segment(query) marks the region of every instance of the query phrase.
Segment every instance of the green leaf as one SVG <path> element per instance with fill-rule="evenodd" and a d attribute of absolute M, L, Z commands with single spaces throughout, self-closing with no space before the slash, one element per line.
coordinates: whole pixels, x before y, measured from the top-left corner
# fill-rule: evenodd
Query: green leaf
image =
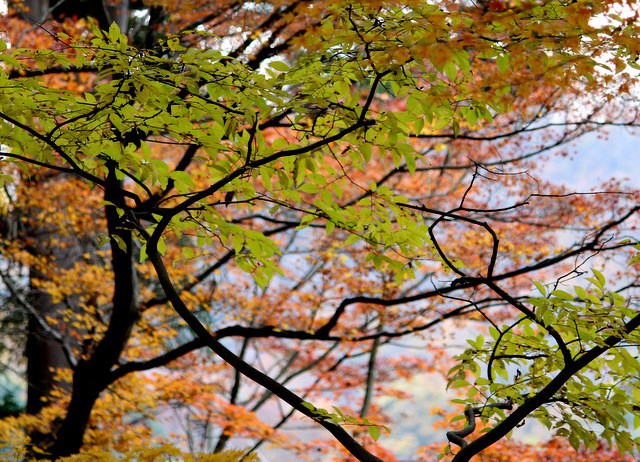
<path fill-rule="evenodd" d="M 361 240 L 363 238 L 359 235 L 355 234 L 351 234 L 347 239 L 344 244 L 345 247 L 353 244 Z"/>
<path fill-rule="evenodd" d="M 510 61 L 508 55 L 504 54 L 503 54 L 496 56 L 496 63 L 500 72 L 504 73 L 509 70 L 509 63 Z"/>
<path fill-rule="evenodd" d="M 452 127 L 453 133 L 454 138 L 457 138 L 459 134 L 460 130 L 460 125 L 458 121 L 454 119 L 452 123 Z"/>
<path fill-rule="evenodd" d="M 369 434 L 374 441 L 378 441 L 378 440 L 380 436 L 380 430 L 378 426 L 374 425 L 369 425 L 368 428 Z"/>
<path fill-rule="evenodd" d="M 244 247 L 245 239 L 245 237 L 239 234 L 234 234 L 231 236 L 232 242 L 232 246 L 236 254 L 240 253 Z"/>
<path fill-rule="evenodd" d="M 335 223 L 329 220 L 326 224 L 326 234 L 329 235 L 332 233 L 335 228 Z"/>
<path fill-rule="evenodd" d="M 307 227 L 311 222 L 315 220 L 315 216 L 311 215 L 306 215 L 301 219 L 300 223 L 296 229 L 303 229 Z"/>
<path fill-rule="evenodd" d="M 98 241 L 95 245 L 99 248 L 103 246 L 109 242 L 110 240 L 109 236 L 100 234 L 98 237 Z"/>
<path fill-rule="evenodd" d="M 269 63 L 270 67 L 271 67 L 276 70 L 282 72 L 286 72 L 290 71 L 290 67 L 286 64 L 284 62 L 278 61 L 273 61 Z"/>
<path fill-rule="evenodd" d="M 158 242 L 157 247 L 158 251 L 161 255 L 165 255 L 167 250 L 165 238 L 161 237 Z"/>
<path fill-rule="evenodd" d="M 316 409 L 316 408 L 312 403 L 304 401 L 304 402 L 301 403 L 302 405 L 303 406 L 311 411 L 315 411 Z"/>
<path fill-rule="evenodd" d="M 120 29 L 116 22 L 115 21 L 110 24 L 108 34 L 109 32 L 109 38 L 114 42 L 115 42 L 119 41 L 120 37 Z"/>
<path fill-rule="evenodd" d="M 304 193 L 307 193 L 314 194 L 318 193 L 319 189 L 315 184 L 310 183 L 306 183 L 297 188 L 299 189 L 298 190 Z"/>
<path fill-rule="evenodd" d="M 111 237 L 116 243 L 119 249 L 123 251 L 123 252 L 127 252 L 127 246 L 123 239 L 119 236 L 114 234 L 115 235 L 111 235 Z"/>
<path fill-rule="evenodd" d="M 139 260 L 141 264 L 142 263 L 148 258 L 147 249 L 147 245 L 145 242 L 141 247 Z"/>
<path fill-rule="evenodd" d="M 573 301 L 574 297 L 570 294 L 565 291 L 558 289 L 552 291 L 551 294 L 563 300 L 568 301 Z"/>
<path fill-rule="evenodd" d="M 547 290 L 545 286 L 540 283 L 536 281 L 532 281 L 535 286 L 543 297 L 547 295 Z"/>
<path fill-rule="evenodd" d="M 575 431 L 572 431 L 569 435 L 568 440 L 570 444 L 576 452 L 580 449 L 580 441 Z"/>
<path fill-rule="evenodd" d="M 600 288 L 604 288 L 606 281 L 606 280 L 602 273 L 597 270 L 592 268 L 592 272 L 595 276 L 600 285 L 599 286 Z"/>
<path fill-rule="evenodd" d="M 184 183 L 187 187 L 191 188 L 195 185 L 189 173 L 182 171 L 174 171 L 169 174 L 170 178 L 177 182 Z"/>
<path fill-rule="evenodd" d="M 453 62 L 450 62 L 446 63 L 443 69 L 448 78 L 452 81 L 456 81 L 457 77 L 457 69 L 454 63 Z"/>
<path fill-rule="evenodd" d="M 630 259 L 628 266 L 629 264 L 629 266 L 640 263 L 640 254 L 638 254 L 636 255 Z"/>

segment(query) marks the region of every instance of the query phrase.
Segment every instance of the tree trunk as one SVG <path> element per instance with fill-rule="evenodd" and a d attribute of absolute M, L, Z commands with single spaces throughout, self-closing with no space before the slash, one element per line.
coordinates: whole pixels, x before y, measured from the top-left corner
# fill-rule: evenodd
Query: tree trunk
<path fill-rule="evenodd" d="M 114 290 L 112 315 L 106 332 L 89 358 L 80 362 L 74 371 L 72 397 L 65 417 L 56 435 L 51 455 L 54 459 L 77 453 L 81 447 L 93 405 L 108 383 L 107 378 L 109 373 L 118 360 L 127 343 L 133 327 L 139 316 L 137 292 L 137 276 L 134 264 L 133 238 L 132 231 L 125 226 L 115 207 L 110 205 L 106 209 L 107 226 L 111 240 L 112 264 L 114 275 Z M 121 208 L 125 208 L 124 198 L 120 192 L 122 182 L 116 179 L 115 167 L 112 163 L 107 180 L 108 186 L 105 192 L 105 200 Z M 115 235 L 126 245 L 125 249 L 119 248 Z"/>
<path fill-rule="evenodd" d="M 37 260 L 45 263 L 31 265 L 29 269 L 29 282 L 26 300 L 28 307 L 21 307 L 26 313 L 27 324 L 25 349 L 27 388 L 26 412 L 34 415 L 39 413 L 47 404 L 48 399 L 55 388 L 71 391 L 71 385 L 67 382 L 58 380 L 56 376 L 59 369 L 71 369 L 71 363 L 62 341 L 66 336 L 64 331 L 59 328 L 63 313 L 69 310 L 78 312 L 78 297 L 67 297 L 61 302 L 55 302 L 50 294 L 38 285 L 36 281 L 50 281 L 50 272 L 57 270 L 70 270 L 81 257 L 82 251 L 77 241 L 72 241 L 59 234 L 59 228 L 42 222 L 36 217 L 43 211 L 37 206 L 29 206 L 17 210 L 18 215 L 28 216 L 28 220 L 15 231 L 15 238 L 22 242 L 25 249 Z M 57 174 L 48 178 L 32 179 L 29 188 L 45 188 L 52 182 L 61 181 Z M 35 446 L 47 446 L 49 436 L 39 430 L 29 434 Z M 70 345 L 66 345 L 67 350 L 70 351 Z"/>
<path fill-rule="evenodd" d="M 60 341 L 44 328 L 41 321 L 50 318 L 57 318 L 59 313 L 67 307 L 61 303 L 53 303 L 51 296 L 31 283 L 29 288 L 30 292 L 29 302 L 37 310 L 37 314 L 28 313 L 27 338 L 25 353 L 27 360 L 27 400 L 26 411 L 31 414 L 37 414 L 42 408 L 51 391 L 57 386 L 69 389 L 68 385 L 55 380 L 55 369 L 69 369 L 71 366 Z M 36 269 L 30 268 L 30 279 L 46 279 L 46 276 Z"/>
<path fill-rule="evenodd" d="M 100 394 L 106 387 L 108 374 L 117 363 L 125 347 L 138 316 L 137 277 L 134 265 L 132 232 L 124 226 L 114 206 L 106 206 L 106 213 L 108 232 L 111 237 L 112 265 L 114 276 L 113 306 L 107 330 L 102 339 L 96 339 L 96 345 L 88 358 L 81 359 L 74 369 L 72 384 L 65 384 L 72 392 L 66 415 L 61 421 L 57 431 L 52 435 L 31 434 L 34 443 L 49 453 L 45 457 L 55 459 L 76 453 L 80 450 L 93 406 Z M 48 332 L 38 320 L 58 316 L 63 309 L 74 308 L 68 304 L 53 303 L 51 295 L 30 283 L 31 295 L 30 300 L 35 312 L 29 318 L 26 350 L 28 386 L 27 412 L 36 414 L 43 408 L 46 398 L 56 386 L 66 386 L 55 381 L 55 368 L 71 368 L 62 343 Z M 9 5 L 18 11 L 18 15 L 29 21 L 40 24 L 50 17 L 57 19 L 91 17 L 97 20 L 100 28 L 107 29 L 114 20 L 125 33 L 128 29 L 130 7 L 145 8 L 139 0 L 121 0 L 116 4 L 107 5 L 106 0 L 25 0 L 23 4 L 10 0 Z M 25 235 L 33 244 L 32 253 L 37 256 L 46 255 L 62 269 L 71 268 L 82 255 L 82 246 L 72 242 L 58 248 L 47 243 L 55 232 L 41 227 L 36 223 Z M 115 165 L 111 165 L 106 181 L 110 185 L 105 192 L 104 199 L 124 210 L 125 202 L 120 190 L 122 183 L 115 177 Z M 47 278 L 45 271 L 32 269 L 30 275 L 31 280 Z M 126 250 L 120 249 L 113 236 L 119 237 L 119 241 L 125 244 Z M 161 9 L 154 16 L 160 17 Z"/>
<path fill-rule="evenodd" d="M 91 17 L 97 20 L 100 28 L 107 29 L 112 22 L 116 22 L 122 31 L 126 31 L 128 27 L 127 23 L 129 18 L 130 0 L 121 0 L 116 4 L 110 3 L 108 6 L 105 0 L 65 0 L 61 1 L 39 0 L 25 0 L 21 2 L 12 1 L 8 2 L 11 8 L 18 11 L 18 15 L 26 20 L 37 24 L 41 24 L 50 16 L 56 19 L 73 18 L 87 18 Z"/>

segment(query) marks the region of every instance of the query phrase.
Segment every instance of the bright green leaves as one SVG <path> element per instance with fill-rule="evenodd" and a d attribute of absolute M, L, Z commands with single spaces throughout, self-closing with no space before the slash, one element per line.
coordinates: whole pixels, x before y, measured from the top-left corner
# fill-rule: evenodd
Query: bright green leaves
<path fill-rule="evenodd" d="M 180 193 L 185 194 L 191 191 L 194 186 L 194 182 L 189 173 L 182 171 L 174 171 L 169 174 L 169 178 L 173 180 L 176 188 Z"/>
<path fill-rule="evenodd" d="M 116 175 L 139 204 L 159 194 L 171 197 L 171 201 L 162 203 L 165 230 L 153 226 L 149 231 L 162 234 L 169 230 L 182 237 L 189 230 L 196 246 L 206 246 L 219 238 L 234 250 L 239 266 L 258 277 L 262 286 L 274 272 L 275 252 L 268 242 L 230 224 L 220 194 L 229 194 L 248 208 L 268 207 L 268 215 L 276 215 L 281 207 L 293 207 L 300 229 L 321 223 L 327 233 L 343 239 L 344 246 L 364 242 L 372 247 L 371 259 L 377 267 L 395 270 L 397 284 L 414 275 L 411 260 L 421 256 L 430 240 L 422 219 L 401 207 L 406 200 L 383 187 L 348 202 L 345 192 L 351 181 L 346 171 L 366 172 L 373 162 L 388 162 L 413 174 L 421 160 L 410 139 L 415 133 L 440 130 L 450 125 L 457 135 L 462 121 L 471 126 L 491 116 L 486 104 L 452 93 L 450 85 L 461 85 L 472 76 L 472 57 L 464 47 L 439 47 L 429 66 L 415 57 L 417 41 L 426 46 L 450 39 L 451 17 L 432 5 L 423 5 L 421 11 L 384 10 L 389 22 L 379 22 L 364 5 L 333 11 L 335 17 L 322 23 L 330 41 L 293 63 L 275 59 L 256 71 L 214 49 L 185 48 L 180 36 L 168 37 L 160 53 L 147 53 L 129 46 L 125 37 L 114 24 L 107 32 L 96 31 L 89 48 L 78 45 L 73 51 L 85 64 L 99 67 L 102 78 L 91 92 L 75 94 L 47 87 L 32 79 L 11 83 L 1 97 L 2 107 L 14 108 L 0 131 L 0 138 L 16 153 L 39 153 L 36 160 L 68 167 L 99 185 L 107 173 L 106 160 L 117 163 Z M 387 111 L 371 110 L 376 93 L 382 91 L 407 100 L 407 110 Z M 164 149 L 196 151 L 198 173 L 194 167 L 175 169 L 180 157 L 169 160 Z M 68 63 L 68 55 L 48 52 L 40 57 L 44 66 Z M 408 24 L 428 18 L 429 25 L 424 30 Z M 375 46 L 378 40 L 388 41 L 389 48 Z M 16 121 L 25 125 L 22 130 L 13 130 Z M 398 31 L 380 31 L 394 25 Z"/>
<path fill-rule="evenodd" d="M 638 264 L 640 263 L 640 244 L 636 244 L 632 247 L 638 251 L 635 256 L 632 257 L 629 262 L 629 265 L 633 265 Z"/>
<path fill-rule="evenodd" d="M 563 381 L 554 386 L 552 396 L 539 402 L 539 407 L 531 415 L 539 420 L 557 435 L 568 437 L 570 444 L 576 448 L 583 444 L 592 449 L 599 437 L 618 445 L 621 450 L 629 450 L 635 442 L 628 430 L 630 426 L 629 417 L 634 415 L 640 422 L 640 398 L 639 355 L 640 335 L 636 329 L 631 330 L 627 327 L 638 314 L 623 297 L 607 289 L 604 274 L 592 269 L 593 276 L 585 278 L 586 286 L 575 286 L 572 291 L 534 283 L 541 296 L 527 299 L 527 309 L 518 320 L 509 325 L 488 327 L 489 336 L 483 335 L 467 340 L 470 347 L 455 357 L 459 361 L 449 372 L 449 387 L 467 389 L 467 398 L 459 402 L 469 405 L 479 405 L 490 399 L 509 399 L 518 404 L 534 399 L 561 377 Z M 585 356 L 591 359 L 582 363 Z"/>
<path fill-rule="evenodd" d="M 281 61 L 273 61 L 269 63 L 269 66 L 277 71 L 282 72 L 286 72 L 290 71 L 290 67 L 288 65 Z"/>
<path fill-rule="evenodd" d="M 252 275 L 257 284 L 264 289 L 275 273 L 276 274 L 284 275 L 282 271 L 277 265 L 274 258 L 282 252 L 275 243 L 267 238 L 260 232 L 240 227 L 218 219 L 212 219 L 208 222 L 217 226 L 218 232 L 222 239 L 230 243 L 230 246 L 235 254 L 235 258 L 239 268 Z"/>
<path fill-rule="evenodd" d="M 336 425 L 352 426 L 367 427 L 368 433 L 375 442 L 380 438 L 380 429 L 384 429 L 388 434 L 392 433 L 388 427 L 372 423 L 368 418 L 358 419 L 345 413 L 339 408 L 333 405 L 333 409 L 337 412 L 331 413 L 322 408 L 316 408 L 311 402 L 304 402 L 301 404 L 313 414 L 313 419 L 319 421 L 327 420 Z"/>
<path fill-rule="evenodd" d="M 278 57 L 256 70 L 216 49 L 187 48 L 182 36 L 168 37 L 155 53 L 132 48 L 116 25 L 64 53 L 11 50 L 13 54 L 2 53 L 8 66 L 18 66 L 21 57 L 43 68 L 78 63 L 99 68 L 100 79 L 90 92 L 74 93 L 47 86 L 42 79 L 9 80 L 5 71 L 2 75 L 0 140 L 16 156 L 51 166 L 79 175 L 91 183 L 104 186 L 108 160 L 114 162 L 132 208 L 151 204 L 159 208 L 153 233 L 192 237 L 188 245 L 207 247 L 218 241 L 234 250 L 239 265 L 265 282 L 275 271 L 276 252 L 269 240 L 234 224 L 227 207 L 248 212 L 258 210 L 273 221 L 283 218 L 301 231 L 310 225 L 319 226 L 346 245 L 369 245 L 374 266 L 395 271 L 397 284 L 414 274 L 413 262 L 423 257 L 430 241 L 422 216 L 410 213 L 402 205 L 407 199 L 382 186 L 374 191 L 352 179 L 356 173 L 389 164 L 412 175 L 424 161 L 413 144 L 415 135 L 436 135 L 446 130 L 455 136 L 488 120 L 506 107 L 504 93 L 483 90 L 482 80 L 496 69 L 506 87 L 519 76 L 509 28 L 525 33 L 520 22 L 507 15 L 495 15 L 495 25 L 464 10 L 454 14 L 428 3 L 373 10 L 367 4 L 331 6 L 317 33 L 323 40 L 307 42 L 308 52 L 295 61 Z M 570 319 L 570 299 L 558 292 L 551 299 L 531 302 L 548 324 Z M 582 298 L 596 309 L 602 294 L 593 292 Z M 349 198 L 349 187 L 353 185 L 361 190 Z M 536 50 L 545 46 L 538 39 L 530 46 Z M 381 104 L 382 97 L 394 100 L 394 104 Z M 530 17 L 546 14 L 543 6 Z"/>
<path fill-rule="evenodd" d="M 104 41 L 113 45 L 117 45 L 120 50 L 124 51 L 128 49 L 128 39 L 125 34 L 121 33 L 120 29 L 114 21 L 110 26 L 108 32 L 104 36 L 108 40 Z M 98 40 L 103 37 L 103 33 L 95 26 L 92 31 L 97 36 Z M 104 42 L 96 42 L 101 45 Z"/>

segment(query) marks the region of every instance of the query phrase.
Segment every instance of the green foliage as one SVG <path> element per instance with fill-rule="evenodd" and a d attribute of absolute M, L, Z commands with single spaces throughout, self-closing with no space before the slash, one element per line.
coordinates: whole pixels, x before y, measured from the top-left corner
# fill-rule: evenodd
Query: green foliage
<path fill-rule="evenodd" d="M 554 390 L 531 415 L 559 436 L 568 437 L 570 444 L 576 449 L 582 444 L 594 450 L 599 437 L 616 444 L 622 451 L 630 451 L 640 439 L 631 435 L 630 429 L 640 424 L 640 361 L 640 333 L 629 324 L 638 315 L 622 296 L 607 289 L 604 275 L 593 268 L 588 287 L 574 286 L 573 293 L 535 283 L 541 296 L 528 299 L 531 315 L 524 314 L 512 324 L 489 328 L 490 338 L 479 337 L 468 341 L 470 347 L 457 356 L 458 364 L 449 371 L 449 386 L 453 388 L 468 388 L 468 398 L 457 402 L 470 405 L 510 400 L 521 406 L 528 401 L 542 395 L 548 390 Z M 504 411 L 487 407 L 480 417 L 485 422 L 499 422 L 505 418 Z M 556 382 L 562 384 L 554 389 Z M 467 371 L 473 376 L 470 380 Z"/>
<path fill-rule="evenodd" d="M 165 252 L 163 236 L 168 230 L 177 234 L 192 233 L 200 247 L 218 238 L 241 256 L 237 262 L 263 286 L 279 270 L 274 261 L 280 252 L 277 246 L 261 233 L 230 223 L 211 198 L 214 194 L 233 192 L 234 200 L 248 202 L 268 198 L 276 207 L 291 208 L 301 214 L 299 229 L 322 221 L 329 234 L 336 228 L 348 231 L 345 246 L 361 240 L 382 249 L 396 248 L 400 256 L 413 256 L 430 243 L 427 228 L 419 218 L 401 206 L 407 201 L 383 185 L 351 206 L 339 207 L 333 198 L 341 196 L 345 178 L 334 168 L 334 162 L 354 165 L 364 171 L 376 147 L 380 153 L 390 152 L 397 166 L 405 162 L 412 170 L 417 154 L 409 142 L 409 121 L 394 113 L 378 113 L 374 120 L 361 100 L 361 90 L 373 94 L 379 85 L 413 85 L 412 76 L 401 73 L 395 63 L 378 69 L 350 58 L 325 60 L 311 53 L 292 66 L 278 61 L 258 72 L 216 50 L 179 47 L 177 36 L 168 39 L 163 50 L 149 54 L 130 46 L 114 24 L 107 34 L 95 29 L 91 44 L 74 46 L 69 53 L 55 53 L 48 50 L 13 50 L 11 63 L 20 71 L 20 60 L 32 59 L 44 66 L 67 65 L 72 54 L 77 65 L 96 66 L 103 78 L 91 93 L 76 94 L 71 91 L 48 87 L 40 79 L 13 79 L 0 70 L 1 100 L 0 142 L 12 149 L 5 160 L 27 170 L 30 163 L 75 174 L 94 184 L 103 186 L 111 165 L 115 165 L 118 180 L 131 179 L 142 189 L 125 193 L 139 206 L 153 190 L 175 186 L 174 207 L 155 211 L 158 222 L 137 233 L 142 243 L 142 259 L 152 251 Z M 172 144 L 198 146 L 198 162 L 207 169 L 206 184 L 190 172 L 170 169 L 166 162 L 152 157 L 150 145 L 169 138 Z M 293 120 L 298 139 L 267 137 L 265 121 Z M 405 259 L 371 255 L 377 266 L 387 265 L 398 270 L 398 281 L 413 274 Z M 315 120 L 311 132 L 305 128 L 310 106 L 324 115 Z M 343 148 L 336 153 L 330 143 L 343 142 Z M 315 194 L 311 204 L 306 202 L 302 194 Z M 3 182 L 13 179 L 5 174 Z"/>
<path fill-rule="evenodd" d="M 635 256 L 630 259 L 629 265 L 637 264 L 640 263 L 640 244 L 636 244 L 635 246 L 634 244 L 634 248 L 639 251 Z"/>
<path fill-rule="evenodd" d="M 337 412 L 331 413 L 325 409 L 316 407 L 312 404 L 308 402 L 303 402 L 302 405 L 314 414 L 314 420 L 326 420 L 330 421 L 336 425 L 341 425 L 358 426 L 362 427 L 366 426 L 369 434 L 374 441 L 378 440 L 380 436 L 380 429 L 384 429 L 389 435 L 391 431 L 388 427 L 372 423 L 368 418 L 358 419 L 345 413 L 339 408 L 333 405 L 333 409 Z"/>

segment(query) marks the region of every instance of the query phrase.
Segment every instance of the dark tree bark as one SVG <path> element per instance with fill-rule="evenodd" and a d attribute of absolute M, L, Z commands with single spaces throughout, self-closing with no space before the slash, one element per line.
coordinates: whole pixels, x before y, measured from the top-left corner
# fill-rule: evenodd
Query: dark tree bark
<path fill-rule="evenodd" d="M 116 207 L 126 209 L 124 197 L 121 193 L 122 182 L 116 179 L 115 170 L 116 166 L 112 164 L 106 181 L 108 185 L 104 196 L 105 200 L 116 205 L 106 207 L 106 213 L 108 232 L 111 237 L 112 266 L 114 275 L 113 309 L 106 333 L 88 359 L 80 361 L 74 372 L 72 396 L 67 412 L 56 435 L 50 455 L 53 459 L 77 453 L 81 447 L 93 405 L 100 394 L 110 382 L 110 372 L 117 363 L 139 316 L 137 286 L 137 275 L 134 264 L 134 253 L 132 232 L 117 212 Z M 124 244 L 124 248 L 120 248 L 118 241 Z"/>
<path fill-rule="evenodd" d="M 71 365 L 60 340 L 56 338 L 43 326 L 42 321 L 48 318 L 57 318 L 59 313 L 67 307 L 62 303 L 54 303 L 51 296 L 46 292 L 35 286 L 32 281 L 29 288 L 30 293 L 29 302 L 36 309 L 38 313 L 28 313 L 27 338 L 25 353 L 27 360 L 27 400 L 26 411 L 31 414 L 37 414 L 42 409 L 49 394 L 56 386 L 67 388 L 66 384 L 60 382 L 55 379 L 55 369 L 70 369 Z M 31 268 L 30 273 L 31 280 L 39 279 L 43 280 L 47 277 L 35 268 Z M 71 267 L 63 263 L 73 261 L 69 258 L 55 258 L 57 266 L 63 268 Z M 44 255 L 44 248 L 37 252 L 31 252 L 37 255 Z M 59 255 L 62 249 L 50 249 Z"/>
<path fill-rule="evenodd" d="M 51 17 L 58 20 L 66 18 L 95 18 L 102 29 L 107 29 L 112 22 L 116 22 L 121 30 L 126 30 L 131 7 L 130 3 L 139 8 L 143 6 L 140 1 L 121 0 L 113 5 L 108 3 L 104 0 L 65 0 L 61 1 L 41 0 L 24 0 L 22 8 L 13 1 L 8 2 L 11 7 L 18 10 L 18 14 L 26 20 L 34 23 L 41 24 Z"/>
<path fill-rule="evenodd" d="M 17 216 L 26 215 L 29 219 L 15 231 L 15 237 L 24 242 L 26 250 L 37 259 L 45 261 L 46 269 L 34 264 L 29 269 L 29 284 L 27 289 L 26 306 L 19 307 L 25 312 L 27 323 L 25 354 L 26 360 L 27 394 L 26 413 L 38 414 L 47 403 L 52 391 L 57 388 L 70 391 L 70 383 L 56 379 L 57 370 L 72 368 L 69 355 L 71 345 L 65 345 L 65 332 L 61 332 L 55 324 L 51 324 L 50 320 L 60 321 L 64 310 L 78 311 L 78 300 L 74 296 L 59 302 L 53 300 L 52 296 L 38 285 L 36 281 L 47 281 L 50 277 L 46 274 L 53 269 L 67 270 L 72 268 L 82 255 L 82 247 L 80 242 L 71 240 L 60 235 L 58 229 L 37 220 L 38 209 L 34 210 L 28 208 L 16 210 Z M 39 432 L 30 433 L 30 438 L 35 445 L 46 445 L 47 436 Z M 31 179 L 37 185 L 43 185 L 60 180 L 55 174 L 47 178 Z"/>
<path fill-rule="evenodd" d="M 121 227 L 121 221 L 114 207 L 107 207 L 106 214 L 109 236 L 119 236 L 126 246 L 126 251 L 119 248 L 116 241 L 112 240 L 112 266 L 115 274 L 113 304 L 110 320 L 106 334 L 95 346 L 89 359 L 81 360 L 75 367 L 70 362 L 64 344 L 41 322 L 48 317 L 56 319 L 64 309 L 74 309 L 74 301 L 67 300 L 63 303 L 55 303 L 49 294 L 32 283 L 29 286 L 29 301 L 33 309 L 27 315 L 28 319 L 26 348 L 28 392 L 26 411 L 34 415 L 41 411 L 53 389 L 57 387 L 67 388 L 72 394 L 68 412 L 54 433 L 46 435 L 38 433 L 30 435 L 34 443 L 49 452 L 48 457 L 55 458 L 76 453 L 80 448 L 94 403 L 109 382 L 108 375 L 116 364 L 129 338 L 133 327 L 138 317 L 137 294 L 137 280 L 132 258 L 133 252 L 131 231 Z M 102 29 L 108 29 L 111 23 L 116 22 L 123 31 L 127 30 L 131 6 L 141 9 L 146 7 L 138 0 L 121 0 L 116 4 L 102 0 L 24 0 L 21 6 L 10 0 L 9 5 L 18 10 L 17 14 L 27 21 L 40 25 L 50 19 L 63 20 L 69 18 L 94 18 Z M 23 230 L 20 237 L 32 243 L 30 250 L 33 255 L 50 258 L 52 263 L 62 269 L 71 269 L 87 249 L 78 242 L 66 242 L 61 246 L 47 244 L 57 232 L 34 222 L 30 229 Z M 105 199 L 124 208 L 124 199 L 119 193 L 120 183 L 115 177 L 115 171 L 113 167 L 107 182 L 112 186 L 105 191 Z M 73 368 L 73 384 L 58 382 L 55 377 L 56 368 Z M 36 279 L 47 280 L 46 272 L 32 268 L 29 275 L 31 281 Z"/>

